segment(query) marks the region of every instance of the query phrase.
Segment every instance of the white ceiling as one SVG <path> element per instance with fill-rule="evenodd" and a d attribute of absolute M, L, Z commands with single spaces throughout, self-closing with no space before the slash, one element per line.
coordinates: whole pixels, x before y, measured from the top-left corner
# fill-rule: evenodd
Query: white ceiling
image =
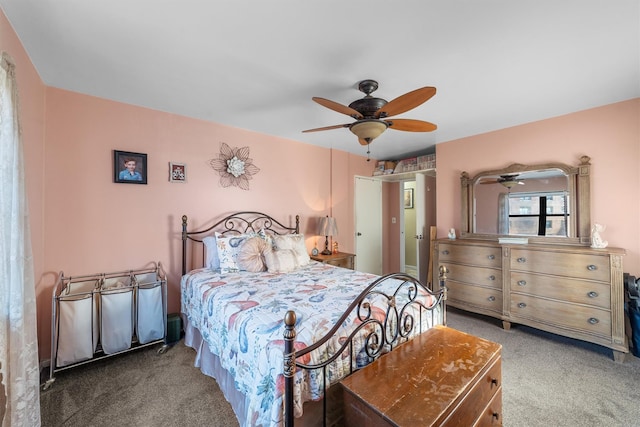
<path fill-rule="evenodd" d="M 352 122 L 352 118 L 313 103 L 311 96 L 323 97 L 345 105 L 365 95 L 357 90 L 358 81 L 375 78 L 381 86 L 373 95 L 389 100 L 422 86 L 436 86 L 437 94 L 428 102 L 397 117 L 424 120 L 439 125 L 433 133 L 417 133 L 388 130 L 371 144 L 371 157 L 393 159 L 434 150 L 434 144 L 633 98 L 640 97 L 640 0 L 403 0 L 325 0 L 313 2 L 294 0 L 133 0 L 87 1 L 69 0 L 0 0 L 2 7 L 46 85 L 318 145 L 365 155 L 367 151 L 347 129 L 302 134 L 301 130 Z"/>

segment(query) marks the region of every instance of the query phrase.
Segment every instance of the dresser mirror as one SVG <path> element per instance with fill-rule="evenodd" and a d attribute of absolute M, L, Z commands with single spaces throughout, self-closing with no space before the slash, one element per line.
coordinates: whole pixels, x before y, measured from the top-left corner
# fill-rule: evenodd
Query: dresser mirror
<path fill-rule="evenodd" d="M 583 155 L 578 166 L 571 166 L 560 163 L 550 163 L 534 165 L 513 164 L 503 169 L 483 171 L 471 177 L 464 171 L 461 175 L 462 213 L 462 224 L 461 237 L 496 240 L 502 237 L 526 238 L 530 243 L 573 244 L 590 245 L 590 158 Z"/>

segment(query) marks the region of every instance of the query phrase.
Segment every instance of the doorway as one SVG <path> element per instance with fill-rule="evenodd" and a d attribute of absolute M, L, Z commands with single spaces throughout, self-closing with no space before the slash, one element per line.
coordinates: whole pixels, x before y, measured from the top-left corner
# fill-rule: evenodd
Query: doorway
<path fill-rule="evenodd" d="M 400 227 L 401 233 L 400 268 L 405 272 L 417 278 L 427 284 L 428 268 L 431 262 L 429 249 L 431 244 L 429 230 L 431 226 L 435 225 L 436 216 L 435 197 L 435 177 L 420 173 L 416 173 L 413 180 L 402 181 L 400 187 L 400 214 L 401 222 Z"/>

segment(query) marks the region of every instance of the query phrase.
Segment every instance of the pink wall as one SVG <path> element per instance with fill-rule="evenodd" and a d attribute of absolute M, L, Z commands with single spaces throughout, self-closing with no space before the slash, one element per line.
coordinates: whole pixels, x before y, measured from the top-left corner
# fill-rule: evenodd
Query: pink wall
<path fill-rule="evenodd" d="M 502 168 L 514 163 L 531 164 L 555 162 L 577 165 L 582 154 L 591 157 L 591 204 L 592 222 L 598 222 L 608 226 L 602 237 L 609 242 L 609 246 L 626 248 L 627 253 L 623 264 L 624 271 L 636 275 L 640 274 L 640 98 L 554 118 L 444 143 L 436 145 L 438 211 L 437 215 L 438 235 L 445 236 L 449 228 L 454 227 L 459 231 L 461 223 L 460 203 L 460 172 L 467 171 L 472 177 L 480 171 Z"/>
<path fill-rule="evenodd" d="M 313 247 L 317 217 L 332 213 L 340 225 L 340 247 L 345 251 L 353 250 L 353 175 L 370 173 L 372 166 L 362 157 L 212 123 L 187 118 L 61 90 L 50 87 L 47 91 L 47 149 L 45 207 L 45 272 L 47 287 L 53 286 L 56 272 L 63 270 L 68 276 L 140 268 L 150 261 L 162 261 L 169 275 L 169 312 L 179 311 L 180 243 L 181 216 L 186 213 L 192 226 L 201 226 L 222 215 L 236 210 L 257 210 L 267 212 L 285 224 L 293 224 L 296 213 L 301 216 L 301 230 L 307 237 L 309 250 Z M 249 147 L 251 157 L 260 171 L 250 182 L 249 192 L 235 187 L 223 188 L 219 183 L 219 175 L 209 166 L 209 160 L 216 157 L 223 141 L 231 147 Z M 144 153 L 148 154 L 148 186 L 112 183 L 112 149 Z M 169 161 L 187 164 L 187 183 L 169 183 L 168 178 Z M 51 295 L 47 292 L 39 302 L 43 325 L 50 315 L 46 307 Z"/>

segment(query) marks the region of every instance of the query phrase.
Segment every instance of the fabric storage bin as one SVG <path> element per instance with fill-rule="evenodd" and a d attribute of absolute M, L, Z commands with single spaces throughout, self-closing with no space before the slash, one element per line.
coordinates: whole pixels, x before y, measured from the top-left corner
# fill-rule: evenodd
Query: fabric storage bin
<path fill-rule="evenodd" d="M 168 314 L 167 321 L 167 325 L 166 344 L 173 344 L 181 339 L 181 332 L 182 328 L 180 315 L 176 313 Z"/>
<path fill-rule="evenodd" d="M 102 345 L 102 349 L 105 354 L 111 354 L 131 348 L 133 334 L 134 298 L 134 289 L 131 285 L 131 280 L 129 276 L 123 277 L 105 279 L 100 292 L 100 341 Z"/>
<path fill-rule="evenodd" d="M 156 273 L 134 275 L 136 292 L 136 333 L 139 343 L 143 344 L 164 338 L 165 334 L 165 317 L 163 297 L 163 282 L 157 278 Z"/>
<path fill-rule="evenodd" d="M 64 366 L 93 358 L 99 339 L 98 314 L 98 280 L 88 280 L 90 281 L 74 282 L 68 283 L 63 295 L 57 297 L 58 325 L 56 366 Z"/>

